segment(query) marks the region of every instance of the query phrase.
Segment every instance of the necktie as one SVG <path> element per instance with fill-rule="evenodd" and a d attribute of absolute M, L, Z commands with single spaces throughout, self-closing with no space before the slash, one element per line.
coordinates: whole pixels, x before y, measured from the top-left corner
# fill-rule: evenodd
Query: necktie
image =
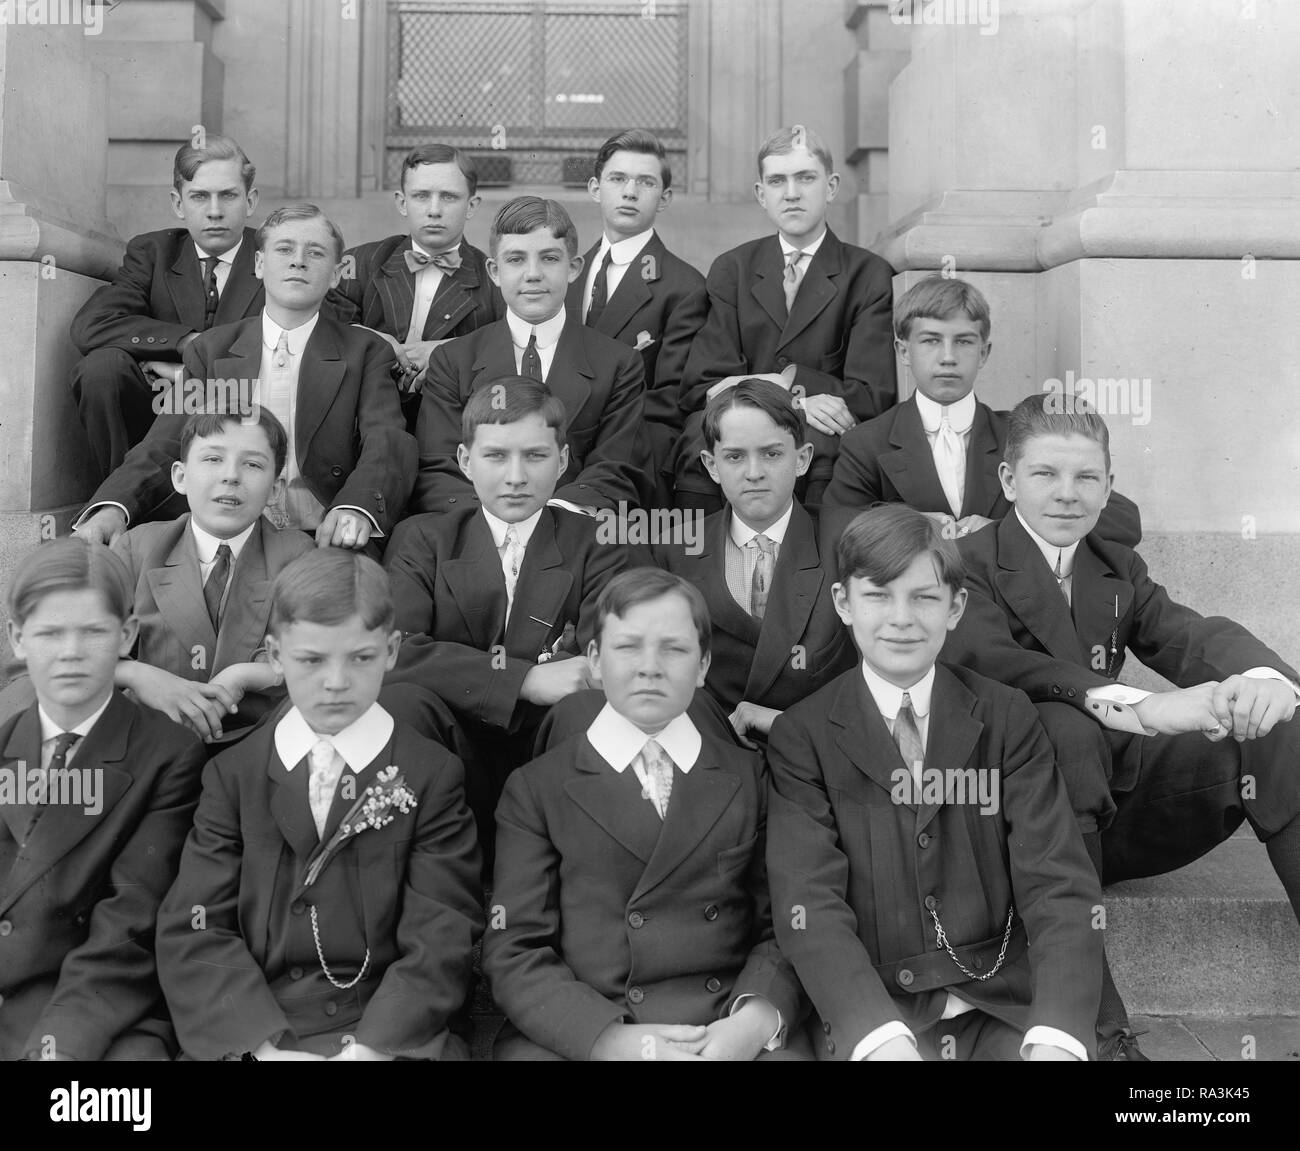
<path fill-rule="evenodd" d="M 524 554 L 524 549 L 518 535 L 517 527 L 510 525 L 507 529 L 502 552 L 502 564 L 508 600 L 507 622 L 512 608 L 520 569 Z"/>
<path fill-rule="evenodd" d="M 606 253 L 593 281 L 591 298 L 587 314 L 584 322 L 586 326 L 595 327 L 606 305 L 608 297 L 607 288 L 607 275 L 612 259 L 612 247 Z"/>
<path fill-rule="evenodd" d="M 1068 604 L 1072 604 L 1071 593 L 1070 589 L 1067 584 L 1070 577 L 1064 574 L 1062 570 L 1062 561 L 1063 551 L 1058 551 L 1058 554 L 1053 574 L 1056 580 L 1060 591 Z"/>
<path fill-rule="evenodd" d="M 919 731 L 913 711 L 909 693 L 904 691 L 899 711 L 895 719 L 893 734 L 894 739 L 904 763 L 919 782 L 920 773 L 924 758 L 924 753 Z"/>
<path fill-rule="evenodd" d="M 520 374 L 525 377 L 529 377 L 541 382 L 543 378 L 541 362 L 537 347 L 535 328 L 530 334 L 529 340 L 522 357 Z"/>
<path fill-rule="evenodd" d="M 800 262 L 805 254 L 802 250 L 795 249 L 787 254 L 783 275 L 783 284 L 788 313 L 793 307 L 794 302 L 802 277 Z"/>
<path fill-rule="evenodd" d="M 281 423 L 289 433 L 289 451 L 293 453 L 293 431 L 290 417 L 292 378 L 287 332 L 282 331 L 272 356 L 268 382 L 264 392 L 263 404 Z M 291 526 L 287 508 L 287 484 L 290 468 L 286 464 L 286 483 L 281 489 L 279 495 L 268 502 L 264 514 L 279 530 Z"/>
<path fill-rule="evenodd" d="M 966 461 L 966 449 L 961 437 L 953 428 L 945 410 L 932 448 L 937 473 L 954 517 L 961 517 Z"/>
<path fill-rule="evenodd" d="M 650 789 L 643 789 L 643 797 L 650 799 L 661 819 L 666 818 L 673 782 L 673 762 L 655 739 L 649 739 L 640 753 L 645 779 L 654 786 Z"/>
<path fill-rule="evenodd" d="M 405 261 L 409 271 L 413 274 L 417 273 L 423 268 L 431 264 L 446 273 L 454 272 L 461 266 L 462 260 L 458 247 L 450 250 L 431 255 L 413 250 L 407 250 L 404 254 Z"/>
<path fill-rule="evenodd" d="M 50 784 L 57 774 L 66 768 L 67 757 L 71 749 L 82 737 L 73 733 L 63 732 L 54 738 L 53 750 L 48 767 L 34 774 L 30 782 L 36 785 L 29 792 L 30 801 L 27 826 L 21 841 L 25 843 L 45 806 L 51 801 Z"/>
<path fill-rule="evenodd" d="M 758 551 L 751 580 L 751 605 L 750 610 L 754 618 L 761 621 L 764 617 L 771 586 L 776 557 L 776 542 L 760 532 L 746 546 Z"/>
<path fill-rule="evenodd" d="M 214 564 L 204 585 L 204 598 L 214 630 L 218 630 L 221 604 L 232 564 L 232 552 L 227 544 L 221 543 L 218 548 Z"/>
<path fill-rule="evenodd" d="M 318 836 L 323 839 L 327 820 L 339 779 L 345 766 L 345 762 L 328 739 L 321 738 L 315 743 L 310 751 L 309 803 Z"/>
<path fill-rule="evenodd" d="M 220 261 L 218 257 L 210 256 L 204 259 L 205 305 L 204 330 L 211 328 L 214 323 L 219 301 L 219 294 L 216 276 L 216 270 Z"/>

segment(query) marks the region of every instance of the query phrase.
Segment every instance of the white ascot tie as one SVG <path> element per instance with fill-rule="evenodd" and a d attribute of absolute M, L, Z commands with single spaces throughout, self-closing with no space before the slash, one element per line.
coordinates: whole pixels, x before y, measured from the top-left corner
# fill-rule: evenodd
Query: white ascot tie
<path fill-rule="evenodd" d="M 959 430 L 954 428 L 945 409 L 933 445 L 933 455 L 937 473 L 954 517 L 960 518 L 963 504 L 966 464 L 966 446 Z"/>

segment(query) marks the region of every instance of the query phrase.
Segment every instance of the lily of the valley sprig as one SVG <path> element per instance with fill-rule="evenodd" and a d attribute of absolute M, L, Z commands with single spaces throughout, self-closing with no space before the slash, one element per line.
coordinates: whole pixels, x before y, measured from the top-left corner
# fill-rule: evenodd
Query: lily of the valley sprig
<path fill-rule="evenodd" d="M 400 811 L 403 815 L 415 809 L 417 797 L 406 785 L 397 765 L 389 765 L 378 773 L 374 783 L 368 786 L 347 813 L 330 839 L 318 849 L 309 864 L 302 888 L 311 887 L 325 866 L 345 842 L 367 829 L 378 829 L 390 823 Z"/>

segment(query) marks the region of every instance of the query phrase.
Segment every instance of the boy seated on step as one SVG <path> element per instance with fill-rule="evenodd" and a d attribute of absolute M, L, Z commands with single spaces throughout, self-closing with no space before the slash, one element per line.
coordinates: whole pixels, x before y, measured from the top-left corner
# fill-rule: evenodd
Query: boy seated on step
<path fill-rule="evenodd" d="M 283 675 L 289 697 L 287 710 L 211 760 L 177 878 L 158 915 L 157 948 L 160 977 L 182 1049 L 189 1058 L 384 1060 L 466 1058 L 464 1043 L 448 1031 L 448 1019 L 464 1000 L 471 969 L 471 951 L 482 926 L 479 858 L 459 760 L 390 716 L 377 702 L 384 673 L 396 659 L 398 642 L 387 578 L 379 564 L 354 552 L 331 548 L 307 553 L 285 567 L 273 585 L 267 648 L 273 667 Z"/>
<path fill-rule="evenodd" d="M 770 735 L 769 872 L 777 937 L 821 1019 L 814 1033 L 820 1057 L 845 1060 L 1087 1059 L 1093 1052 L 1103 944 L 1092 920 L 1101 896 L 1047 738 L 1026 696 L 966 669 L 935 663 L 946 637 L 962 618 L 967 599 L 960 553 L 935 522 L 899 504 L 865 511 L 846 528 L 838 544 L 837 611 L 853 633 L 863 662 L 777 718 Z"/>

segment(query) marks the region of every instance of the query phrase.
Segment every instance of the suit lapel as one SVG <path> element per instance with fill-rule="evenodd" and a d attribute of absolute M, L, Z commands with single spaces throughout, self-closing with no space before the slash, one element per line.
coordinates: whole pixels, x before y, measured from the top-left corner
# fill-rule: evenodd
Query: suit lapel
<path fill-rule="evenodd" d="M 153 598 L 168 629 L 182 648 L 191 652 L 198 646 L 206 653 L 208 669 L 215 670 L 217 636 L 211 622 L 203 595 L 203 581 L 193 532 L 189 528 L 190 518 L 187 514 L 177 522 L 180 529 L 162 567 L 150 569 L 146 576 Z M 228 603 L 233 601 L 233 591 Z"/>
<path fill-rule="evenodd" d="M 1070 609 L 1041 553 L 1025 531 L 1013 509 L 997 526 L 999 568 L 994 577 L 996 586 L 1010 609 L 1054 657 L 1078 664 L 1084 662 Z"/>
<path fill-rule="evenodd" d="M 259 517 L 235 564 L 220 629 L 216 641 L 216 653 L 211 667 L 214 673 L 229 664 L 245 660 L 248 652 L 260 645 L 269 616 L 269 592 L 271 581 L 269 577 L 266 552 L 266 536 L 275 530 L 264 517 Z"/>
<path fill-rule="evenodd" d="M 654 816 L 653 810 L 647 801 L 634 802 L 636 777 L 630 765 L 619 774 L 599 755 L 585 736 L 575 742 L 577 775 L 565 783 L 565 791 L 569 798 L 611 837 L 643 863 L 648 865 L 655 852 L 656 840 L 663 835 L 655 836 L 653 827 L 645 818 L 647 807 Z M 624 777 L 629 773 L 633 773 L 631 781 Z"/>
<path fill-rule="evenodd" d="M 457 326 L 474 308 L 474 292 L 481 286 L 478 269 L 470 254 L 468 241 L 462 240 L 459 251 L 462 259 L 460 267 L 450 274 L 445 273 L 431 304 L 421 336 L 422 340 L 431 340 L 443 338 Z"/>
<path fill-rule="evenodd" d="M 441 564 L 441 573 L 460 611 L 475 647 L 485 651 L 498 642 L 503 630 L 506 605 L 505 585 L 500 560 L 487 523 L 482 514 L 475 514 L 465 521 L 459 554 Z M 494 594 L 484 595 L 489 588 Z"/>
<path fill-rule="evenodd" d="M 993 511 L 1002 493 L 997 471 L 1003 455 L 995 431 L 991 411 L 978 403 L 968 443 L 962 517 L 972 514 L 987 516 Z"/>
<path fill-rule="evenodd" d="M 202 280 L 201 269 L 193 239 L 186 233 L 181 236 L 178 250 L 169 269 L 167 284 L 177 315 L 183 323 L 189 324 L 196 331 L 202 331 L 205 314 L 205 292 Z M 230 275 L 233 280 L 234 274 L 233 267 Z"/>
<path fill-rule="evenodd" d="M 783 333 L 780 343 L 784 343 L 788 317 L 783 284 L 783 258 L 779 240 L 772 235 L 759 247 L 754 260 L 752 271 L 754 278 L 750 288 L 752 296 L 768 315 L 775 326 Z"/>
<path fill-rule="evenodd" d="M 834 278 L 840 274 L 842 267 L 842 253 L 839 241 L 828 229 L 822 243 L 810 261 L 781 334 L 779 346 L 785 345 L 795 338 L 816 319 L 839 293 Z"/>
<path fill-rule="evenodd" d="M 771 591 L 751 665 L 744 698 L 750 700 L 760 699 L 776 680 L 790 661 L 793 648 L 803 635 L 822 588 L 824 573 L 820 566 L 812 520 L 796 501 L 778 557 Z"/>
<path fill-rule="evenodd" d="M 835 742 L 842 754 L 869 779 L 892 795 L 896 782 L 894 773 L 905 768 L 889 730 L 863 678 L 859 665 L 857 673 L 843 681 L 828 714 L 828 721 L 835 731 Z"/>
<path fill-rule="evenodd" d="M 708 602 L 713 625 L 735 636 L 751 646 L 756 645 L 761 635 L 760 625 L 732 596 L 726 577 L 726 555 L 731 510 L 725 509 L 706 520 L 703 549 L 699 557 L 699 564 L 704 575 L 701 588 Z"/>
<path fill-rule="evenodd" d="M 479 341 L 479 351 L 472 368 L 473 386 L 507 377 L 517 376 L 519 370 L 515 365 L 513 341 L 508 322 L 504 318 L 478 330 L 484 334 Z M 555 365 L 553 360 L 551 377 L 558 385 L 559 380 L 554 371 Z M 571 423 L 574 413 L 571 409 L 568 414 Z M 567 321 L 565 327 L 566 332 L 570 325 Z"/>
<path fill-rule="evenodd" d="M 304 348 L 298 378 L 295 420 L 295 450 L 301 472 L 313 439 L 342 386 L 346 370 L 339 343 L 339 329 L 326 317 L 321 315 Z"/>
<path fill-rule="evenodd" d="M 1116 645 L 1115 659 L 1111 658 L 1112 636 L 1131 608 L 1134 595 L 1134 585 L 1119 575 L 1090 547 L 1089 538 L 1084 538 L 1076 552 L 1071 584 L 1072 610 L 1078 641 L 1084 656 L 1093 657 L 1099 645 L 1104 651 L 1107 667 L 1113 671 L 1119 655 L 1119 639 L 1117 633 L 1113 641 Z M 1099 672 L 1094 659 L 1090 665 Z"/>
<path fill-rule="evenodd" d="M 255 252 L 255 234 L 253 230 L 245 228 L 243 241 L 232 265 L 225 285 L 222 290 L 214 322 L 217 326 L 233 322 L 245 317 L 254 306 L 262 289 L 262 282 L 254 275 Z"/>
<path fill-rule="evenodd" d="M 250 380 L 261 380 L 263 349 L 261 312 L 242 321 L 235 337 L 223 356 L 215 359 L 213 365 L 214 376 L 219 379 Z"/>
<path fill-rule="evenodd" d="M 905 503 L 915 508 L 951 510 L 933 461 L 933 453 L 925 433 L 919 410 L 914 399 L 910 399 L 899 406 L 890 435 L 890 443 L 894 450 L 882 453 L 879 458 L 880 467 L 890 479 Z"/>
<path fill-rule="evenodd" d="M 591 396 L 591 381 L 596 377 L 584 347 L 583 328 L 574 315 L 567 315 L 546 380 L 550 390 L 564 402 L 569 427 L 571 427 Z M 576 471 L 577 461 L 570 459 L 570 472 Z"/>
<path fill-rule="evenodd" d="M 260 730 L 267 746 L 267 775 L 272 789 L 269 802 L 270 811 L 282 835 L 300 861 L 306 861 L 318 847 L 320 842 L 311 813 L 309 798 L 309 766 L 306 760 L 292 766 L 292 771 L 282 762 L 276 749 L 274 734 L 275 721 L 269 720 Z"/>
<path fill-rule="evenodd" d="M 363 795 L 367 787 L 371 786 L 382 769 L 395 763 L 394 744 L 396 733 L 395 728 L 387 744 L 372 761 L 356 773 L 349 766 L 345 767 L 335 791 L 330 810 L 327 816 L 324 833 L 319 841 L 326 844 L 338 830 L 343 818 Z M 354 780 L 351 786 L 346 783 L 349 779 Z M 394 817 L 401 818 L 400 812 Z"/>
<path fill-rule="evenodd" d="M 944 802 L 953 801 L 958 773 L 966 768 L 983 730 L 983 724 L 973 717 L 974 698 L 946 668 L 938 664 L 932 694 L 924 766 L 927 773 L 938 772 L 937 778 L 947 781 Z M 922 802 L 917 809 L 916 829 L 918 833 L 931 822 L 940 809 L 941 803 Z M 977 763 L 976 770 L 988 770 L 987 765 Z"/>
<path fill-rule="evenodd" d="M 624 272 L 616 290 L 610 298 L 596 325 L 596 330 L 617 339 L 631 318 L 652 298 L 651 283 L 661 279 L 666 249 L 655 232 Z"/>
<path fill-rule="evenodd" d="M 41 754 L 41 731 L 37 705 L 33 703 L 15 718 L 3 751 L 3 756 L 7 766 L 14 774 L 16 786 L 18 779 L 18 764 L 22 763 L 30 773 L 34 765 L 39 766 Z M 5 822 L 16 844 L 22 844 L 33 810 L 30 805 L 19 801 L 22 797 L 15 793 L 13 804 L 0 804 L 0 818 Z M 4 887 L 0 886 L 0 905 L 4 903 Z M 6 876 L 0 875 L 0 885 L 5 883 Z"/>
<path fill-rule="evenodd" d="M 405 252 L 412 250 L 410 240 L 406 239 L 398 245 L 380 267 L 374 281 L 377 294 L 381 301 L 385 328 L 400 341 L 404 341 L 409 327 L 414 303 L 414 276 L 407 267 L 405 260 Z"/>
<path fill-rule="evenodd" d="M 520 658 L 533 659 L 549 646 L 548 641 L 564 631 L 566 621 L 561 618 L 565 602 L 573 583 L 573 574 L 566 569 L 555 535 L 555 511 L 545 507 L 530 539 L 519 574 L 514 601 L 506 632 L 505 645 L 508 652 L 517 653 Z"/>

